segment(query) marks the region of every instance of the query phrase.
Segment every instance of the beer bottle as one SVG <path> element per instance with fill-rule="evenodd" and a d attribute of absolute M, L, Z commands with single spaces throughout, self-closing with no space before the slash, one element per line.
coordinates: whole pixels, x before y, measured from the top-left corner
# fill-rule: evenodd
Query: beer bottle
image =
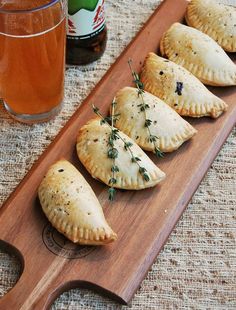
<path fill-rule="evenodd" d="M 68 24 L 67 35 L 66 58 L 68 64 L 76 65 L 87 64 L 92 62 L 100 58 L 104 52 L 106 47 L 107 37 L 107 29 L 105 24 L 104 3 L 105 0 L 68 0 Z"/>

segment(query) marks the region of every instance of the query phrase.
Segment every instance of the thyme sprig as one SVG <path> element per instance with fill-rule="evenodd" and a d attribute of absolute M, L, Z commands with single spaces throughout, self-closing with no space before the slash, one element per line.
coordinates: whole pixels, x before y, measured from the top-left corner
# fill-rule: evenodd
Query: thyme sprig
<path fill-rule="evenodd" d="M 145 93 L 144 89 L 144 85 L 140 80 L 139 75 L 133 70 L 132 65 L 132 59 L 129 59 L 128 62 L 129 67 L 132 75 L 134 79 L 133 81 L 138 91 L 138 95 L 141 99 L 141 103 L 137 106 L 141 109 L 139 110 L 144 113 L 145 118 L 144 127 L 146 127 L 147 128 L 149 137 L 148 136 L 148 141 L 153 144 L 154 148 L 155 155 L 158 157 L 163 158 L 164 156 L 163 151 L 162 153 L 158 147 L 157 147 L 156 143 L 159 138 L 151 133 L 150 127 L 152 124 L 152 120 L 148 119 L 146 110 L 150 108 L 150 106 L 149 105 L 145 103 L 144 96 L 143 94 Z"/>
<path fill-rule="evenodd" d="M 116 120 L 114 116 L 114 110 L 115 104 L 116 104 L 114 99 L 113 98 L 112 105 L 112 114 L 110 118 L 109 117 L 101 121 L 102 124 L 111 122 L 111 132 L 108 139 L 108 147 L 109 145 L 108 152 L 108 157 L 112 159 L 113 162 L 112 165 L 111 169 L 112 175 L 109 181 L 109 183 L 110 187 L 108 191 L 109 199 L 111 201 L 113 201 L 115 197 L 116 191 L 114 187 L 114 186 L 117 182 L 116 175 L 117 172 L 119 172 L 119 168 L 116 164 L 116 159 L 118 156 L 118 151 L 115 147 L 114 145 L 114 141 L 118 139 L 117 133 L 117 129 L 114 128 L 114 121 Z"/>
<path fill-rule="evenodd" d="M 110 187 L 108 191 L 110 201 L 113 201 L 115 196 L 116 191 L 114 186 L 117 182 L 116 173 L 119 172 L 119 168 L 116 163 L 116 158 L 118 158 L 119 151 L 115 146 L 115 141 L 120 139 L 123 143 L 125 151 L 129 152 L 131 158 L 131 162 L 137 164 L 139 169 L 139 173 L 147 183 L 150 179 L 150 178 L 147 172 L 146 168 L 142 167 L 140 164 L 141 159 L 137 156 L 135 156 L 131 148 L 133 144 L 130 142 L 125 140 L 120 134 L 118 129 L 114 127 L 114 124 L 119 115 L 115 114 L 114 113 L 116 103 L 113 99 L 112 106 L 112 111 L 110 117 L 104 117 L 100 112 L 99 108 L 94 105 L 92 106 L 95 114 L 101 118 L 100 125 L 106 124 L 111 128 L 111 132 L 108 138 L 108 158 L 112 159 L 113 161 L 111 169 L 112 174 L 109 183 Z"/>

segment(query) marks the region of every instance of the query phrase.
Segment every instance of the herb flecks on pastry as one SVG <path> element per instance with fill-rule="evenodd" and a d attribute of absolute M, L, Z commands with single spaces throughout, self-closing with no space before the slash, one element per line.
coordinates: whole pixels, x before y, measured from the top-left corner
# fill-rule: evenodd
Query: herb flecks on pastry
<path fill-rule="evenodd" d="M 102 208 L 97 198 L 89 184 L 75 167 L 66 160 L 60 160 L 51 166 L 41 183 L 38 190 L 39 199 L 43 210 L 46 216 L 53 226 L 70 240 L 75 243 L 89 245 L 101 245 L 109 243 L 117 239 L 117 235 L 113 231 L 108 224 L 104 216 Z"/>
<path fill-rule="evenodd" d="M 227 104 L 222 100 L 210 92 L 196 77 L 183 67 L 178 65 L 173 62 L 160 57 L 153 53 L 149 53 L 145 60 L 141 75 L 141 81 L 143 82 L 145 90 L 160 98 L 178 113 L 183 116 L 197 117 L 208 116 L 215 118 L 219 117 L 223 112 L 227 110 Z"/>
<path fill-rule="evenodd" d="M 236 52 L 236 9 L 235 7 L 218 3 L 214 0 L 192 0 L 188 5 L 186 14 L 185 18 L 189 26 L 196 28 L 204 33 L 208 35 L 216 41 L 225 51 L 232 52 Z"/>
<path fill-rule="evenodd" d="M 131 190 L 138 190 L 155 186 L 165 178 L 165 173 L 160 170 L 150 159 L 135 142 L 122 132 L 113 127 L 114 143 L 111 151 L 110 144 L 111 126 L 100 118 L 97 118 L 90 121 L 80 129 L 77 139 L 77 153 L 80 160 L 91 175 L 109 186 L 111 185 L 112 171 L 114 164 L 113 157 L 115 157 L 115 166 L 119 168 L 115 175 L 116 182 L 114 182 L 113 187 L 116 188 Z M 113 152 L 114 156 L 110 156 L 109 152 Z"/>
<path fill-rule="evenodd" d="M 222 48 L 211 38 L 209 36 L 194 28 L 183 25 L 175 22 L 163 36 L 161 41 L 160 48 L 161 54 L 176 63 L 184 67 L 202 81 L 204 84 L 216 86 L 229 86 L 236 85 L 236 66 Z"/>
<path fill-rule="evenodd" d="M 150 130 L 155 137 L 157 137 L 156 141 L 156 145 L 161 152 L 171 152 L 177 149 L 186 141 L 195 135 L 197 131 L 186 121 L 163 101 L 155 96 L 147 92 L 143 92 L 143 96 L 145 103 L 149 108 L 145 110 L 150 122 Z M 145 150 L 155 152 L 154 146 L 150 138 L 148 130 L 144 125 L 145 121 L 145 117 L 140 109 L 141 99 L 137 89 L 130 87 L 126 87 L 117 92 L 116 97 L 116 102 L 115 113 L 120 115 L 116 122 L 116 126 L 134 140 L 139 146 Z"/>

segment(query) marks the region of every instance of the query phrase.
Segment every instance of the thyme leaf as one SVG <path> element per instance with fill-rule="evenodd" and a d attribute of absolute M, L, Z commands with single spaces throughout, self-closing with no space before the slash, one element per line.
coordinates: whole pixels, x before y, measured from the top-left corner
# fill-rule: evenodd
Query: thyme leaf
<path fill-rule="evenodd" d="M 116 148 L 112 147 L 113 148 L 109 148 L 108 151 L 107 156 L 108 154 L 108 158 L 115 159 L 118 157 L 118 150 Z"/>
<path fill-rule="evenodd" d="M 111 169 L 112 172 L 119 172 L 120 171 L 118 166 L 114 165 L 113 165 Z"/>
<path fill-rule="evenodd" d="M 114 177 L 110 178 L 109 183 L 111 185 L 113 185 L 117 183 L 117 182 L 116 178 L 112 178 Z"/>
<path fill-rule="evenodd" d="M 114 201 L 115 196 L 116 192 L 115 188 L 114 187 L 110 187 L 108 190 L 108 197 L 109 201 Z"/>
<path fill-rule="evenodd" d="M 152 123 L 152 120 L 148 119 L 146 119 L 145 122 L 145 127 L 149 127 Z"/>
<path fill-rule="evenodd" d="M 101 118 L 100 125 L 107 124 L 110 128 L 111 130 L 108 139 L 108 143 L 107 141 L 108 147 L 107 156 L 112 160 L 111 175 L 111 176 L 108 183 L 109 183 L 108 196 L 109 201 L 114 201 L 116 191 L 114 187 L 114 186 L 117 182 L 116 175 L 117 172 L 119 172 L 119 168 L 116 164 L 116 158 L 117 160 L 119 154 L 118 149 L 114 147 L 114 141 L 120 139 L 119 134 L 119 130 L 114 127 L 114 122 L 118 119 L 119 115 L 120 114 L 114 114 L 114 108 L 116 104 L 115 100 L 113 100 L 112 103 L 112 111 L 111 116 L 104 117 L 100 112 L 99 108 L 93 105 L 93 112 Z"/>
<path fill-rule="evenodd" d="M 115 159 L 119 157 L 119 153 L 118 149 L 114 147 L 114 141 L 120 139 L 123 143 L 125 151 L 129 152 L 131 158 L 131 162 L 137 164 L 138 166 L 138 170 L 144 181 L 149 181 L 150 179 L 146 169 L 140 165 L 140 163 L 141 159 L 139 157 L 135 156 L 132 150 L 133 145 L 130 141 L 126 141 L 120 134 L 119 130 L 118 129 L 114 127 L 114 123 L 115 119 L 113 116 L 118 114 L 114 114 L 114 110 L 116 103 L 114 99 L 111 105 L 112 107 L 111 117 L 103 117 L 103 116 L 100 112 L 99 108 L 98 108 L 93 105 L 93 111 L 101 118 L 102 124 L 106 124 L 110 127 L 111 131 L 109 136 L 108 139 L 108 153 L 107 151 L 108 158 L 112 159 L 111 176 L 109 183 L 110 187 L 108 191 L 109 199 L 111 201 L 113 201 L 116 192 L 114 188 L 114 186 L 117 182 L 116 175 L 120 170 L 118 166 L 117 167 Z"/>
<path fill-rule="evenodd" d="M 146 110 L 150 108 L 150 106 L 149 105 L 145 103 L 144 96 L 145 91 L 144 90 L 144 85 L 140 80 L 139 75 L 133 70 L 132 65 L 132 60 L 130 59 L 129 58 L 128 63 L 129 67 L 134 80 L 132 81 L 134 82 L 137 89 L 138 95 L 141 99 L 141 104 L 137 104 L 140 109 L 140 111 L 144 113 L 145 118 L 144 127 L 147 128 L 148 134 L 148 141 L 152 143 L 154 148 L 155 155 L 162 158 L 164 157 L 163 153 L 160 151 L 156 144 L 158 137 L 153 135 L 152 135 L 150 127 L 152 124 L 152 120 L 148 119 L 147 116 Z M 144 179 L 147 179 L 147 177 L 143 175 Z"/>
<path fill-rule="evenodd" d="M 163 152 L 161 152 L 158 148 L 155 148 L 154 152 L 155 150 L 155 155 L 160 158 L 164 158 L 164 156 Z"/>
<path fill-rule="evenodd" d="M 124 145 L 124 149 L 127 151 L 129 147 L 131 147 L 133 144 L 130 142 L 125 142 Z"/>

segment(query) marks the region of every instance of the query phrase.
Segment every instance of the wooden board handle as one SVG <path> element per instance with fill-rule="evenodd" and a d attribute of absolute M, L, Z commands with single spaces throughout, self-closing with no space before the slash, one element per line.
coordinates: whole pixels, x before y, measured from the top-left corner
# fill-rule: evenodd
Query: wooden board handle
<path fill-rule="evenodd" d="M 66 286 L 66 279 L 63 280 L 63 285 L 60 285 L 60 280 L 58 275 L 64 266 L 67 262 L 65 258 L 64 259 L 60 257 L 52 261 L 52 263 L 48 270 L 49 270 L 49 275 L 47 272 L 39 281 L 37 270 L 40 270 L 45 263 L 44 259 L 39 259 L 37 262 L 37 267 L 36 265 L 30 267 L 29 263 L 22 254 L 17 248 L 2 240 L 0 240 L 0 246 L 8 252 L 12 253 L 19 258 L 21 264 L 22 270 L 21 275 L 18 281 L 14 287 L 0 300 L 0 310 L 4 310 L 8 309 L 15 310 L 43 309 L 48 309 L 50 305 L 60 294 L 60 293 L 64 291 Z M 50 292 L 48 291 L 50 286 Z"/>
<path fill-rule="evenodd" d="M 121 303 L 125 304 L 128 302 L 107 289 L 105 289 L 100 286 L 85 280 L 71 280 L 71 273 L 73 273 L 73 265 L 66 258 L 58 257 L 52 261 L 51 265 L 48 267 L 47 271 L 40 280 L 38 280 L 37 269 L 41 270 L 45 264 L 45 262 L 39 259 L 35 267 L 35 273 L 28 268 L 27 261 L 25 261 L 19 250 L 4 241 L 0 240 L 0 246 L 15 255 L 20 259 L 22 267 L 22 273 L 17 283 L 5 296 L 0 299 L 0 310 L 4 310 L 8 309 L 15 310 L 31 310 L 36 309 L 45 310 L 49 310 L 53 302 L 64 292 L 70 289 L 77 288 L 83 288 L 92 289 L 92 290 L 105 295 Z M 75 271 L 76 279 L 79 279 L 77 274 Z M 63 272 L 65 268 L 67 272 Z"/>
<path fill-rule="evenodd" d="M 8 309 L 15 310 L 25 310 L 38 309 L 43 310 L 50 309 L 51 304 L 64 292 L 73 288 L 87 288 L 110 297 L 115 300 L 121 303 L 125 304 L 128 302 L 104 286 L 88 280 L 87 277 L 83 278 L 79 271 L 82 267 L 82 260 L 80 267 L 78 260 L 72 259 L 54 254 L 50 252 L 45 255 L 44 250 L 47 248 L 42 243 L 42 242 L 32 248 L 31 255 L 28 251 L 24 252 L 24 249 L 20 250 L 6 241 L 0 240 L 0 247 L 2 248 L 7 252 L 14 254 L 19 260 L 21 264 L 21 276 L 15 285 L 5 296 L 0 299 L 0 310 L 4 310 Z M 89 247 L 81 247 L 83 255 L 88 254 L 96 254 L 95 250 L 99 250 L 101 248 Z M 55 231 L 48 222 L 44 228 Z M 61 251 L 64 251 L 68 245 L 73 246 L 71 242 L 66 242 L 64 250 L 62 247 Z"/>

